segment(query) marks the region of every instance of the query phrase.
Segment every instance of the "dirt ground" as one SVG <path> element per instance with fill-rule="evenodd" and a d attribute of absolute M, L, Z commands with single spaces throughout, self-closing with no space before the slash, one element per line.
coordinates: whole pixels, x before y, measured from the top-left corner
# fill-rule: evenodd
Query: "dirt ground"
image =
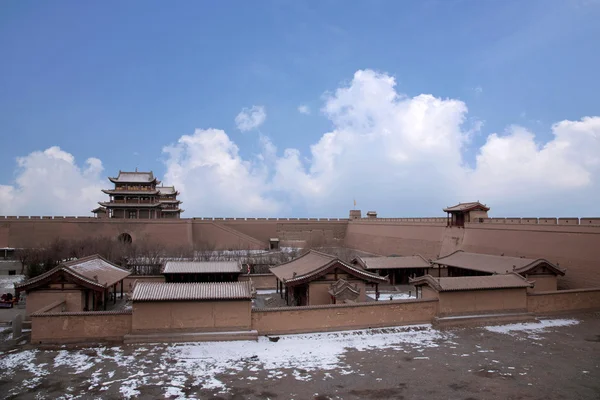
<path fill-rule="evenodd" d="M 588 313 L 574 316 L 549 318 L 545 324 L 501 327 L 497 333 L 484 327 L 437 331 L 428 326 L 420 326 L 334 333 L 283 336 L 276 342 L 263 338 L 257 342 L 206 343 L 200 344 L 39 348 L 26 346 L 0 354 L 0 395 L 7 399 L 84 398 L 117 399 L 121 398 L 278 399 L 455 399 L 465 400 L 486 399 L 600 399 L 600 313 Z"/>

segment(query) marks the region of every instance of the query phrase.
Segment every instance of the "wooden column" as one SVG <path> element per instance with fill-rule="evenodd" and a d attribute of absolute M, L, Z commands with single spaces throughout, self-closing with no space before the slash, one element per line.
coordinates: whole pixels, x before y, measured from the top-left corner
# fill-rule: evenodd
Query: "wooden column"
<path fill-rule="evenodd" d="M 106 312 L 107 308 L 107 291 L 106 288 L 103 292 L 103 297 L 102 295 L 103 303 L 103 307 Z"/>
<path fill-rule="evenodd" d="M 117 283 L 113 284 L 113 304 L 116 304 L 116 284 Z"/>
<path fill-rule="evenodd" d="M 125 281 L 121 280 L 120 291 L 120 296 L 122 300 L 123 298 L 123 290 L 124 282 Z"/>

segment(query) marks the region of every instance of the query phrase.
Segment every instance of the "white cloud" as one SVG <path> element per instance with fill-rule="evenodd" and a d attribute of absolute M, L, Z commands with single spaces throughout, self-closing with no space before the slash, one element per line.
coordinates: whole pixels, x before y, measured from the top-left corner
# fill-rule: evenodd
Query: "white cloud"
<path fill-rule="evenodd" d="M 542 144 L 532 131 L 517 125 L 509 126 L 504 133 L 489 133 L 480 148 L 473 148 L 470 139 L 476 134 L 481 135 L 482 121 L 467 119 L 468 109 L 464 102 L 453 99 L 443 99 L 427 94 L 410 97 L 397 92 L 394 77 L 369 70 L 356 71 L 351 82 L 327 95 L 322 110 L 333 127 L 311 145 L 308 155 L 295 148 L 279 149 L 270 137 L 259 135 L 260 152 L 251 157 L 241 157 L 237 146 L 224 131 L 216 129 L 197 129 L 192 135 L 184 135 L 175 143 L 164 148 L 166 171 L 163 181 L 167 184 L 174 184 L 181 193 L 186 216 L 344 216 L 355 198 L 364 210 L 375 209 L 383 216 L 417 216 L 440 215 L 442 207 L 461 201 L 481 200 L 492 207 L 491 215 L 540 216 L 587 216 L 597 214 L 596 200 L 600 195 L 600 117 L 586 117 L 576 121 L 562 120 L 551 127 L 551 139 Z M 88 214 L 99 198 L 105 198 L 99 190 L 107 184 L 100 176 L 102 165 L 98 159 L 89 159 L 83 168 L 77 166 L 72 155 L 55 147 L 18 159 L 17 184 L 0 186 L 0 214 Z M 470 153 L 476 155 L 474 166 L 468 166 L 464 157 Z M 254 120 L 249 110 L 245 121 Z"/>
<path fill-rule="evenodd" d="M 235 200 L 213 205 L 205 201 L 198 207 L 188 205 L 189 215 L 205 215 L 215 208 L 225 213 L 263 212 L 269 210 L 291 211 L 294 216 L 300 209 L 306 215 L 344 215 L 354 196 L 363 207 L 378 209 L 382 215 L 439 215 L 442 207 L 459 201 L 482 200 L 501 213 L 510 205 L 513 214 L 544 212 L 544 203 L 554 213 L 564 210 L 566 196 L 600 194 L 597 177 L 600 130 L 600 117 L 586 118 L 579 121 L 562 121 L 552 127 L 554 139 L 544 144 L 537 143 L 534 134 L 521 127 L 511 126 L 504 135 L 490 134 L 481 149 L 469 149 L 470 138 L 482 128 L 482 121 L 468 121 L 466 104 L 459 100 L 438 98 L 428 94 L 408 97 L 396 91 L 394 77 L 369 70 L 356 71 L 351 82 L 328 96 L 322 110 L 334 127 L 310 147 L 310 154 L 304 156 L 298 149 L 284 149 L 280 156 L 276 156 L 273 143 L 261 138 L 263 149 L 270 149 L 255 162 L 243 161 L 237 153 L 237 149 L 224 132 L 219 133 L 231 149 L 224 158 L 223 166 L 233 160 L 240 172 L 219 189 L 218 200 L 226 200 L 227 186 L 237 194 L 239 187 L 255 195 L 253 202 Z M 591 213 L 595 208 L 590 199 L 568 214 Z M 474 168 L 467 166 L 463 157 L 469 151 L 478 153 Z M 202 180 L 221 176 L 220 166 L 215 166 Z M 198 174 L 188 173 L 181 183 L 193 178 Z M 190 151 L 188 156 L 192 159 L 196 156 Z M 199 191 L 203 191 L 202 185 L 197 185 Z"/>
<path fill-rule="evenodd" d="M 477 86 L 472 90 L 474 91 L 476 95 L 478 95 L 482 93 L 483 93 L 483 88 L 481 86 Z"/>
<path fill-rule="evenodd" d="M 91 216 L 90 211 L 97 206 L 97 202 L 103 198 L 101 190 L 106 181 L 100 176 L 103 170 L 102 162 L 96 158 L 87 159 L 84 167 L 79 167 L 76 163 L 73 155 L 55 146 L 42 151 L 35 151 L 24 157 L 17 158 L 17 172 L 15 185 L 0 185 L 0 215 L 82 215 Z"/>
<path fill-rule="evenodd" d="M 261 161 L 252 162 L 243 160 L 238 153 L 238 148 L 223 130 L 212 129 L 204 130 L 198 129 L 191 135 L 183 135 L 176 144 L 165 147 L 163 151 L 167 154 L 167 170 L 164 181 L 174 185 L 182 193 L 180 197 L 184 202 L 183 208 L 187 210 L 186 216 L 212 216 L 216 217 L 277 215 L 281 210 L 281 205 L 273 201 L 265 195 L 270 188 L 267 182 L 267 173 Z"/>
<path fill-rule="evenodd" d="M 310 115 L 311 112 L 309 107 L 306 105 L 299 105 L 297 109 L 301 114 Z"/>
<path fill-rule="evenodd" d="M 266 112 L 264 106 L 256 106 L 256 105 L 249 108 L 243 108 L 241 112 L 236 116 L 235 121 L 237 128 L 238 129 L 243 132 L 258 128 L 261 125 L 265 122 L 266 118 Z"/>

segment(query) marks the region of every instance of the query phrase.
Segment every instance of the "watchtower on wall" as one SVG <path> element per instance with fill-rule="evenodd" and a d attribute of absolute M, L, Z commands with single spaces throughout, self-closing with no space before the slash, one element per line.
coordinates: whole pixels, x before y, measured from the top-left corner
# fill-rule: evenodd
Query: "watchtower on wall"
<path fill-rule="evenodd" d="M 350 210 L 349 217 L 351 220 L 356 219 L 361 219 L 362 217 L 362 215 L 361 210 Z"/>
<path fill-rule="evenodd" d="M 453 226 L 464 227 L 464 223 L 475 222 L 480 222 L 480 219 L 488 218 L 487 212 L 491 209 L 478 201 L 476 202 L 460 203 L 451 207 L 444 208 L 443 211 L 447 213 L 447 226 Z"/>
<path fill-rule="evenodd" d="M 92 211 L 99 218 L 146 219 L 156 219 L 163 218 L 178 219 L 183 211 L 180 207 L 181 202 L 177 198 L 178 193 L 173 186 L 158 186 L 161 182 L 154 176 L 152 171 L 148 172 L 133 172 L 119 171 L 117 178 L 109 177 L 110 181 L 116 186 L 112 189 L 101 190 L 110 196 L 108 202 L 99 202 L 100 206 Z"/>

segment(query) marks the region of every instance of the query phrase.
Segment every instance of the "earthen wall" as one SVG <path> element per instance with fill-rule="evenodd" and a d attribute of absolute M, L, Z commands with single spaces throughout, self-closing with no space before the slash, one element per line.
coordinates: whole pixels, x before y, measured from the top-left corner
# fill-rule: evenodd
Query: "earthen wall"
<path fill-rule="evenodd" d="M 250 315 L 251 303 L 248 299 L 243 301 L 174 301 L 152 302 L 133 302 L 133 316 L 132 329 L 134 333 L 147 332 L 176 331 L 212 331 L 245 330 L 250 329 Z"/>
<path fill-rule="evenodd" d="M 252 309 L 252 329 L 257 330 L 261 335 L 270 334 L 285 334 L 345 330 L 406 325 L 431 322 L 437 311 L 438 300 L 407 300 L 403 301 L 392 301 L 365 303 L 353 305 L 335 305 L 300 307 L 291 307 L 271 309 Z"/>
<path fill-rule="evenodd" d="M 600 288 L 595 288 L 591 289 L 581 289 L 556 291 L 533 293 L 529 294 L 527 299 L 528 303 L 528 311 L 535 313 L 549 313 L 600 309 Z"/>
<path fill-rule="evenodd" d="M 31 317 L 32 326 L 31 335 L 31 342 L 36 344 L 43 343 L 57 343 L 107 341 L 122 341 L 124 335 L 129 334 L 131 331 L 132 312 L 77 312 L 75 313 L 59 313 L 33 314 Z"/>

